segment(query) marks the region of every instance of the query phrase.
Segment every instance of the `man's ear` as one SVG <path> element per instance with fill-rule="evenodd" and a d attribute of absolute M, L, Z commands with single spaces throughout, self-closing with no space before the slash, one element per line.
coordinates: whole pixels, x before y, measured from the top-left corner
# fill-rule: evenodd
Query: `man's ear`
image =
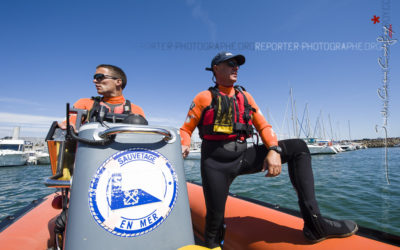
<path fill-rule="evenodd" d="M 215 72 L 217 69 L 217 65 L 213 65 L 212 70 L 213 68 L 213 72 Z"/>
<path fill-rule="evenodd" d="M 122 88 L 122 79 L 118 79 L 116 81 L 118 82 L 115 84 L 121 88 Z"/>

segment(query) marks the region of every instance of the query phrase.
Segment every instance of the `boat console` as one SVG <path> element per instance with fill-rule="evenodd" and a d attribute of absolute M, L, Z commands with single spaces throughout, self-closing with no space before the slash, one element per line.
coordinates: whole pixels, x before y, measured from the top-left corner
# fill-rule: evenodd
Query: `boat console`
<path fill-rule="evenodd" d="M 170 127 L 148 125 L 146 121 L 137 116 L 105 114 L 96 121 L 75 125 L 77 134 L 67 120 L 67 130 L 62 130 L 54 122 L 47 137 L 52 165 L 53 175 L 44 182 L 49 187 L 63 188 L 63 211 L 56 222 L 57 235 L 56 240 L 59 249 L 177 249 L 184 246 L 194 244 L 194 239 L 185 177 L 178 129 Z M 71 110 L 67 107 L 68 115 L 72 111 L 77 113 L 77 121 L 82 121 L 88 115 L 86 110 Z M 57 223 L 61 224 L 66 220 L 66 226 L 57 228 Z"/>

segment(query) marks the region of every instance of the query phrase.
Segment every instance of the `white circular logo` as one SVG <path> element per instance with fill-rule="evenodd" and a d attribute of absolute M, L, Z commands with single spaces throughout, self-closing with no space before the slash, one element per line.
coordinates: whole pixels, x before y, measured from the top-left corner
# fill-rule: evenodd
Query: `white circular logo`
<path fill-rule="evenodd" d="M 98 169 L 91 182 L 89 192 L 89 203 L 90 211 L 93 217 L 100 226 L 112 234 L 123 237 L 132 237 L 144 234 L 153 230 L 161 224 L 165 220 L 172 210 L 176 202 L 178 187 L 178 183 L 177 176 L 173 167 L 165 157 L 156 151 L 138 148 L 133 148 L 116 153 L 104 161 L 104 162 Z"/>

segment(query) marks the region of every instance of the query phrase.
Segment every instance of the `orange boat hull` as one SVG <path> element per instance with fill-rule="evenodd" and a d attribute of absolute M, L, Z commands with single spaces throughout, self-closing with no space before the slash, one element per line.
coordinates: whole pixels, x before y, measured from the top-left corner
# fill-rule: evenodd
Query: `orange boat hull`
<path fill-rule="evenodd" d="M 224 245 L 224 249 L 232 249 L 237 250 L 244 249 L 248 250 L 255 249 L 322 249 L 339 250 L 350 249 L 354 250 L 377 249 L 399 249 L 399 247 L 368 238 L 357 235 L 341 239 L 329 239 L 316 244 L 311 244 L 306 241 L 302 232 L 303 222 L 301 218 L 294 216 L 260 205 L 237 198 L 229 196 L 227 202 L 227 208 L 225 216 L 225 221 L 227 226 Z M 61 211 L 53 208 L 51 203 L 55 194 L 52 194 L 44 198 L 43 202 L 31 210 L 5 229 L 0 234 L 0 243 L 1 249 L 13 250 L 20 249 L 40 250 L 50 248 L 54 243 L 54 221 Z M 197 237 L 202 239 L 206 212 L 204 198 L 201 186 L 191 183 L 187 183 L 192 220 L 194 231 Z"/>
<path fill-rule="evenodd" d="M 237 250 L 244 249 L 248 250 L 255 249 L 321 249 L 339 250 L 350 249 L 354 250 L 358 249 L 362 250 L 369 249 L 399 249 L 399 247 L 357 235 L 346 238 L 338 239 L 328 239 L 319 243 L 313 244 L 308 243 L 304 237 L 302 232 L 303 222 L 301 218 L 294 216 L 260 205 L 230 196 L 227 201 L 225 216 L 226 230 L 224 245 L 224 250 L 232 249 Z M 196 236 L 202 239 L 204 230 L 206 210 L 202 187 L 191 183 L 187 183 L 193 225 Z"/>
<path fill-rule="evenodd" d="M 39 250 L 47 249 L 51 246 L 53 246 L 54 240 L 54 222 L 56 218 L 60 213 L 61 210 L 54 209 L 51 204 L 54 196 L 54 193 L 44 198 L 44 201 L 24 215 L 0 233 L 0 248 L 7 250 L 18 250 L 22 249 Z"/>

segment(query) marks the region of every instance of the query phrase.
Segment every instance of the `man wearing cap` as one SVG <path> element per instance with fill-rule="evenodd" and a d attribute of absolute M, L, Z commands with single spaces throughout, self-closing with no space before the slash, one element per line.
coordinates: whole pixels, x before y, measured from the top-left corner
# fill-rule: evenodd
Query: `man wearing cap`
<path fill-rule="evenodd" d="M 123 70 L 117 66 L 105 64 L 101 64 L 96 67 L 96 71 L 93 78 L 93 82 L 95 85 L 97 93 L 102 96 L 96 97 L 79 99 L 74 105 L 74 108 L 89 110 L 89 116 L 87 120 L 91 121 L 94 117 L 96 110 L 103 106 L 108 110 L 108 112 L 123 114 L 135 114 L 140 115 L 143 119 L 145 116 L 141 107 L 130 102 L 129 100 L 125 99 L 122 92 L 127 83 L 127 77 Z M 76 120 L 76 115 L 70 115 L 71 125 L 74 125 Z M 61 128 L 66 129 L 66 122 L 64 122 L 59 124 Z"/>
<path fill-rule="evenodd" d="M 190 107 L 186 120 L 180 130 L 183 157 L 187 156 L 189 152 L 191 136 L 196 126 L 202 139 L 201 152 L 201 171 L 203 190 L 207 208 L 205 232 L 205 240 L 206 246 L 211 248 L 221 246 L 223 242 L 225 224 L 224 219 L 225 205 L 229 190 L 229 186 L 238 175 L 254 173 L 267 170 L 266 177 L 273 177 L 281 174 L 281 163 L 288 163 L 288 168 L 290 179 L 297 193 L 299 206 L 304 222 L 303 232 L 307 240 L 314 243 L 333 237 L 346 237 L 352 235 L 359 229 L 355 222 L 347 220 L 341 221 L 327 219 L 321 216 L 315 196 L 310 152 L 305 142 L 299 139 L 292 139 L 279 141 L 270 124 L 265 120 L 253 98 L 243 87 L 235 86 L 239 66 L 245 64 L 245 57 L 227 52 L 221 52 L 214 57 L 211 63 L 211 68 L 205 68 L 213 73 L 213 79 L 215 86 L 199 93 L 194 99 Z M 245 138 L 253 137 L 253 125 L 261 138 L 264 144 L 248 146 Z"/>

